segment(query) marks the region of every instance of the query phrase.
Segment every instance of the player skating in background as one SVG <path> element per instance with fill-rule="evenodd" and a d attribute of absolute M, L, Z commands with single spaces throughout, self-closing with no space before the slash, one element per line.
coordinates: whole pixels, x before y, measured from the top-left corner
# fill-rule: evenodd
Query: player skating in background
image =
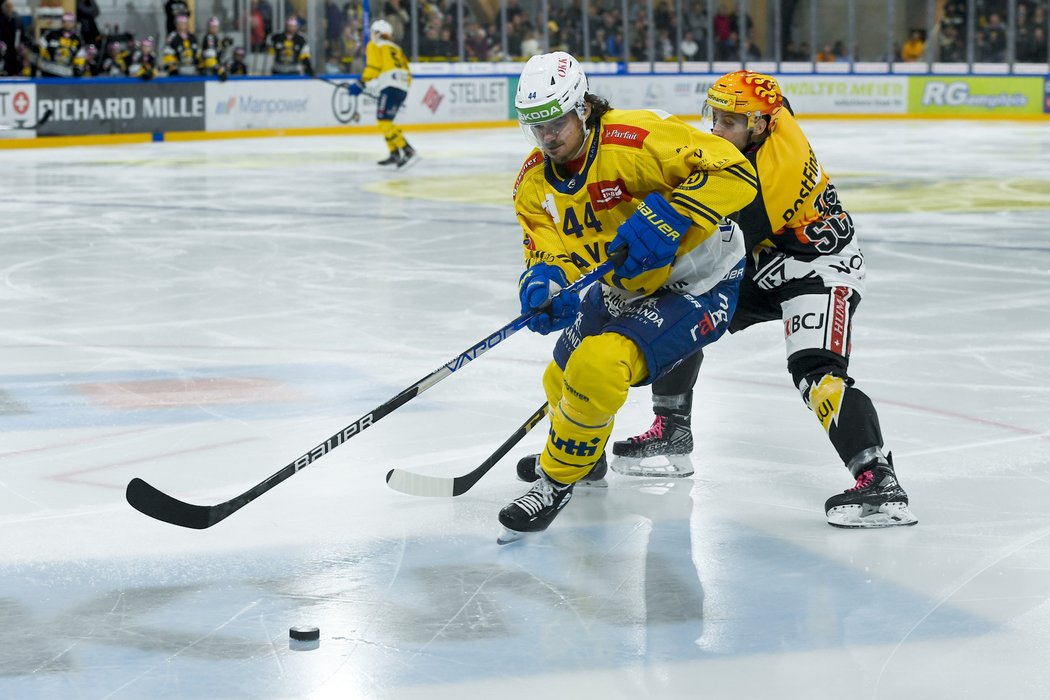
<path fill-rule="evenodd" d="M 728 329 L 733 333 L 760 322 L 776 320 L 784 324 L 788 370 L 805 403 L 822 424 L 835 449 L 856 482 L 853 488 L 829 498 L 824 506 L 829 523 L 841 527 L 879 527 L 916 524 L 917 520 L 908 507 L 908 497 L 897 481 L 891 456 L 883 452 L 884 443 L 876 410 L 868 396 L 856 387 L 848 372 L 853 315 L 864 291 L 866 266 L 857 242 L 852 218 L 841 205 L 836 190 L 814 154 L 773 77 L 747 71 L 737 71 L 721 77 L 709 90 L 705 108 L 712 116 L 712 133 L 733 143 L 755 167 L 760 184 L 760 195 L 733 217 L 743 229 L 749 254 L 737 309 Z M 686 460 L 693 447 L 690 419 L 694 384 L 704 355 L 701 350 L 653 384 L 654 423 L 646 433 L 614 444 L 613 471 L 636 476 L 664 475 L 688 476 L 693 470 Z M 656 456 L 668 457 L 668 466 L 651 464 Z"/>
<path fill-rule="evenodd" d="M 562 331 L 542 381 L 549 405 L 550 431 L 529 491 L 500 510 L 501 544 L 547 528 L 571 496 L 575 483 L 598 468 L 617 413 L 631 386 L 644 385 L 725 332 L 733 312 L 744 265 L 744 244 L 738 227 L 722 218 L 751 202 L 758 188 L 754 170 L 740 151 L 725 140 L 699 131 L 663 111 L 611 109 L 606 101 L 587 92 L 587 80 L 577 60 L 563 51 L 531 57 L 520 76 L 515 102 L 523 132 L 534 146 L 519 174 L 514 191 L 515 212 L 523 230 L 526 268 L 518 283 L 522 312 L 545 308 L 528 323 L 536 333 Z M 587 292 L 582 302 L 578 295 L 552 295 L 609 258 L 610 252 L 626 246 L 627 260 Z"/>
<path fill-rule="evenodd" d="M 393 121 L 405 100 L 412 78 L 407 58 L 403 50 L 392 39 L 393 28 L 387 20 L 379 19 L 372 23 L 370 30 L 370 39 L 366 49 L 366 65 L 360 79 L 349 86 L 350 95 L 358 96 L 368 86 L 377 99 L 377 123 L 384 136 L 389 152 L 387 159 L 379 161 L 379 165 L 395 165 L 399 168 L 403 168 L 414 162 L 418 157 L 413 147 L 408 144 L 401 129 Z"/>

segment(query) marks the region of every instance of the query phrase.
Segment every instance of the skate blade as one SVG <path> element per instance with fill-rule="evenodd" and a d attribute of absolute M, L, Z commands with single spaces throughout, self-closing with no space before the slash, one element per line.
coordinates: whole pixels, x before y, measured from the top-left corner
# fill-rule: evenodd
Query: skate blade
<path fill-rule="evenodd" d="M 905 504 L 897 502 L 888 502 L 876 509 L 870 506 L 854 505 L 841 506 L 834 508 L 826 514 L 829 525 L 835 527 L 849 529 L 879 528 L 914 525 L 918 522 L 917 518 Z"/>
<path fill-rule="evenodd" d="M 516 531 L 505 527 L 503 527 L 496 540 L 498 545 L 507 545 L 522 540 L 530 533 Z"/>
<path fill-rule="evenodd" d="M 409 159 L 405 161 L 401 164 L 397 166 L 397 172 L 403 172 L 413 167 L 417 164 L 421 156 L 415 155 Z"/>
<path fill-rule="evenodd" d="M 694 469 L 689 455 L 670 455 L 666 456 L 638 458 L 615 456 L 608 466 L 616 473 L 627 476 L 644 477 L 658 477 L 684 478 L 694 475 Z"/>
<path fill-rule="evenodd" d="M 608 481 L 603 477 L 602 479 L 589 481 L 590 480 L 581 480 L 575 483 L 577 488 L 598 489 L 603 489 L 608 488 Z"/>

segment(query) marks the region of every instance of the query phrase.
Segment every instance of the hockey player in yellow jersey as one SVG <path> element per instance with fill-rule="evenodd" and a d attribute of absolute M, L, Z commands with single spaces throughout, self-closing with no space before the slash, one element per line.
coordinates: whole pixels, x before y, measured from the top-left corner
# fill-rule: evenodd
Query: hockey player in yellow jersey
<path fill-rule="evenodd" d="M 350 95 L 358 96 L 368 87 L 377 100 L 377 123 L 384 136 L 389 152 L 387 159 L 379 161 L 379 165 L 395 165 L 400 169 L 415 163 L 418 157 L 414 148 L 409 145 L 401 129 L 394 124 L 394 119 L 404 103 L 412 78 L 408 60 L 403 50 L 392 39 L 393 28 L 387 20 L 379 19 L 372 23 L 370 30 L 370 40 L 366 48 L 366 65 L 360 79 L 349 86 Z"/>
<path fill-rule="evenodd" d="M 709 90 L 705 107 L 712 117 L 712 133 L 730 141 L 755 167 L 761 185 L 758 197 L 734 217 L 742 229 L 750 253 L 736 313 L 728 329 L 734 333 L 757 323 L 775 320 L 783 323 L 788 370 L 807 407 L 815 413 L 837 453 L 856 481 L 854 487 L 827 500 L 824 508 L 830 525 L 852 528 L 884 527 L 916 524 L 906 493 L 897 481 L 891 455 L 883 453 L 884 443 L 875 407 L 848 374 L 853 316 L 865 288 L 866 265 L 856 239 L 853 220 L 840 202 L 836 188 L 820 164 L 773 77 L 743 70 L 723 75 Z M 693 469 L 679 459 L 694 449 L 690 423 L 693 387 L 704 355 L 701 350 L 653 384 L 654 423 L 647 433 L 613 444 L 613 471 L 636 476 L 688 476 Z M 665 467 L 652 458 L 667 457 Z"/>
<path fill-rule="evenodd" d="M 726 141 L 696 129 L 667 113 L 648 110 L 617 110 L 587 90 L 587 80 L 577 60 L 563 51 L 531 57 L 520 76 L 515 102 L 522 131 L 535 148 L 525 160 L 514 188 L 515 211 L 524 235 L 525 271 L 518 282 L 522 312 L 544 309 L 528 323 L 538 333 L 561 332 L 542 380 L 549 406 L 550 431 L 544 451 L 534 461 L 535 469 L 521 476 L 534 486 L 500 511 L 501 543 L 513 541 L 524 533 L 545 530 L 570 497 L 576 482 L 601 475 L 605 468 L 604 448 L 630 387 L 648 384 L 686 357 L 720 337 L 730 325 L 744 266 L 744 245 L 739 227 L 723 218 L 750 203 L 758 189 L 754 170 L 743 154 Z M 627 260 L 580 297 L 556 293 L 625 246 Z"/>

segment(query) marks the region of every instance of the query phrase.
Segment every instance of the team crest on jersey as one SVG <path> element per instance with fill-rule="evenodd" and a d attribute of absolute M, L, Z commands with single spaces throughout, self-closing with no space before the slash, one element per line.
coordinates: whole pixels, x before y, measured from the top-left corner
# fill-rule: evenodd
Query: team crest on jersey
<path fill-rule="evenodd" d="M 539 164 L 543 162 L 542 152 L 536 151 L 527 159 L 523 165 L 515 182 L 512 194 L 512 200 L 516 199 L 517 192 L 527 171 Z"/>
<path fill-rule="evenodd" d="M 587 188 L 593 208 L 597 211 L 602 210 L 613 209 L 620 201 L 629 201 L 633 199 L 622 178 L 614 181 L 600 181 L 588 184 Z"/>
<path fill-rule="evenodd" d="M 559 215 L 556 202 L 552 193 L 548 193 L 545 198 L 541 206 L 548 214 L 551 218 L 554 224 L 561 224 L 561 219 Z"/>
<path fill-rule="evenodd" d="M 641 149 L 645 139 L 651 132 L 636 126 L 621 124 L 607 124 L 603 126 L 602 139 L 602 144 L 622 145 Z"/>

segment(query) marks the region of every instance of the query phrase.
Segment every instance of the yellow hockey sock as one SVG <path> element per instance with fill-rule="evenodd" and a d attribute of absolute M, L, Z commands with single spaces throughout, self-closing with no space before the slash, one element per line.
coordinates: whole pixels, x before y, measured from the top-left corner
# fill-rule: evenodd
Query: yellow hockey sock
<path fill-rule="evenodd" d="M 544 387 L 548 397 L 551 427 L 546 446 L 540 457 L 541 468 L 554 480 L 566 484 L 573 483 L 585 476 L 599 459 L 612 432 L 614 416 L 626 400 L 629 387 L 648 374 L 643 354 L 634 342 L 616 333 L 606 333 L 586 338 L 570 357 L 563 373 L 553 361 L 544 373 Z"/>

